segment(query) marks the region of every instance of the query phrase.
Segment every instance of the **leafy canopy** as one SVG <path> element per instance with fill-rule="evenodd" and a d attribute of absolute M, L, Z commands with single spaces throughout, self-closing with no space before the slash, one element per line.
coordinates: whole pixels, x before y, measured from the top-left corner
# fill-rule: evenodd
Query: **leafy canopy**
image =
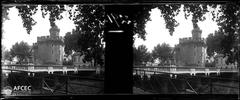
<path fill-rule="evenodd" d="M 18 62 L 21 62 L 19 63 L 23 62 L 23 61 L 28 59 L 29 57 L 30 59 L 31 53 L 30 49 L 31 47 L 25 42 L 21 41 L 19 44 L 18 42 L 14 44 L 10 50 L 10 54 L 12 58 L 17 57 L 18 58 Z"/>
<path fill-rule="evenodd" d="M 212 20 L 216 21 L 220 27 L 220 32 L 224 34 L 224 38 L 221 47 L 225 55 L 226 54 L 232 55 L 232 48 L 238 49 L 236 43 L 238 39 L 240 31 L 239 25 L 240 21 L 240 7 L 238 6 L 239 2 L 228 2 L 220 4 L 212 3 L 208 4 L 204 3 L 188 3 L 180 4 L 178 3 L 149 5 L 112 5 L 112 7 L 108 7 L 111 9 L 102 9 L 105 7 L 101 7 L 94 5 L 91 6 L 87 5 L 50 5 L 52 6 L 42 5 L 41 7 L 43 18 L 46 14 L 50 14 L 49 20 L 51 24 L 51 26 L 54 25 L 55 20 L 59 20 L 62 18 L 60 14 L 64 11 L 68 11 L 71 15 L 69 18 L 75 22 L 76 26 L 76 31 L 83 33 L 89 33 L 93 29 L 97 30 L 95 31 L 100 33 L 94 37 L 95 38 L 98 36 L 102 38 L 103 34 L 101 33 L 102 27 L 96 28 L 96 26 L 104 26 L 104 22 L 105 10 L 108 10 L 108 12 L 114 12 L 113 15 L 119 17 L 123 21 L 127 22 L 129 21 L 132 23 L 133 33 L 139 37 L 145 40 L 145 34 L 146 36 L 145 27 L 145 23 L 150 20 L 150 15 L 149 11 L 154 8 L 159 8 L 165 21 L 166 28 L 169 30 L 169 34 L 173 35 L 175 27 L 177 27 L 179 24 L 175 18 L 178 14 L 180 10 L 181 6 L 183 6 L 186 20 L 191 15 L 192 19 L 193 27 L 197 27 L 197 22 L 206 20 L 204 15 L 208 12 L 212 13 L 213 17 Z M 17 6 L 16 8 L 18 9 L 21 16 L 23 20 L 23 25 L 26 29 L 29 35 L 33 25 L 37 24 L 32 17 L 36 12 L 37 5 L 28 5 L 26 6 Z M 7 19 L 8 12 L 9 8 L 14 6 L 3 6 L 3 14 L 4 19 Z M 99 11 L 99 9 L 101 13 L 94 13 Z M 101 41 L 101 39 L 97 39 L 96 41 Z M 209 11 L 209 8 L 214 9 Z M 67 7 L 71 7 L 68 10 Z M 72 8 L 77 8 L 75 9 L 70 9 Z M 71 10 L 76 10 L 76 12 Z M 97 20 L 99 21 L 92 21 Z"/>
<path fill-rule="evenodd" d="M 134 54 L 133 57 L 134 61 L 133 59 L 134 63 L 135 64 L 142 64 L 144 61 L 145 63 L 151 60 L 151 53 L 147 51 L 147 49 L 145 45 L 140 45 L 136 48 L 135 46 L 133 49 L 134 50 L 133 53 Z"/>
<path fill-rule="evenodd" d="M 159 59 L 163 61 L 164 62 L 172 58 L 173 57 L 172 50 L 172 49 L 169 44 L 163 43 L 161 44 L 157 44 L 159 45 L 155 46 L 152 52 L 152 55 L 154 59 Z"/>

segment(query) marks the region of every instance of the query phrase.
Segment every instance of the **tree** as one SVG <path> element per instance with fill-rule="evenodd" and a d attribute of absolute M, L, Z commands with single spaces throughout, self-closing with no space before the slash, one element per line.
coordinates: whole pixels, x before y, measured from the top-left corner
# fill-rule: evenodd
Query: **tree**
<path fill-rule="evenodd" d="M 155 46 L 152 52 L 152 55 L 154 59 L 158 59 L 157 58 L 163 61 L 164 62 L 172 58 L 173 56 L 171 52 L 172 52 L 172 50 L 170 46 L 168 45 L 170 44 L 163 43 L 161 44 L 157 44 L 159 45 Z"/>
<path fill-rule="evenodd" d="M 11 57 L 17 57 L 18 58 L 18 62 L 21 63 L 25 60 L 28 60 L 26 59 L 30 58 L 31 55 L 30 50 L 30 46 L 25 42 L 21 41 L 20 43 L 15 43 L 10 50 L 10 53 Z"/>
<path fill-rule="evenodd" d="M 146 62 L 151 60 L 151 56 L 149 52 L 148 53 L 147 49 L 145 45 L 139 45 L 138 48 L 134 47 L 134 52 L 133 50 L 134 58 L 133 56 L 134 62 L 134 63 L 138 65 L 138 64 L 142 64 L 142 62 Z"/>
<path fill-rule="evenodd" d="M 11 56 L 10 51 L 6 50 L 8 51 L 5 51 L 4 55 L 4 59 L 7 60 L 12 61 L 13 59 L 12 54 Z"/>
<path fill-rule="evenodd" d="M 133 23 L 134 27 L 133 32 L 134 30 L 134 34 L 136 34 L 143 39 L 145 39 L 145 35 L 146 33 L 144 29 L 145 27 L 145 23 L 150 20 L 149 17 L 149 12 L 152 8 L 156 8 L 156 7 L 160 9 L 163 17 L 164 17 L 166 24 L 166 28 L 169 29 L 169 33 L 172 35 L 174 31 L 174 28 L 178 26 L 180 24 L 175 20 L 175 16 L 177 16 L 180 10 L 179 10 L 181 6 L 182 5 L 184 9 L 186 20 L 192 14 L 192 18 L 193 26 L 196 27 L 198 22 L 203 20 L 204 22 L 205 18 L 204 14 L 210 11 L 206 8 L 211 8 L 216 9 L 218 6 L 220 9 L 216 15 L 215 10 L 211 11 L 209 12 L 211 12 L 213 16 L 213 20 L 219 23 L 219 24 L 223 30 L 227 30 L 230 29 L 230 33 L 232 34 L 225 38 L 231 42 L 232 38 L 237 36 L 232 36 L 233 32 L 231 31 L 231 27 L 233 27 L 235 31 L 239 32 L 239 19 L 239 10 L 239 6 L 235 5 L 240 2 L 225 2 L 227 3 L 217 4 L 208 4 L 192 3 L 186 4 L 188 3 L 182 4 L 170 4 L 148 5 L 142 5 L 126 6 L 122 5 L 120 6 L 116 6 L 112 7 L 115 9 L 109 9 L 116 13 L 112 14 L 119 17 L 122 16 L 121 19 L 123 21 L 130 21 Z M 28 31 L 29 34 L 35 22 L 33 18 L 31 17 L 34 13 L 35 14 L 37 6 L 33 5 L 30 5 L 26 6 L 21 6 L 17 7 L 23 20 L 24 26 Z M 62 18 L 60 14 L 64 11 L 66 11 L 66 6 L 60 5 L 55 5 L 49 6 L 43 5 L 45 6 L 41 6 L 41 8 L 44 17 L 47 13 L 50 13 L 50 17 L 49 19 L 51 23 L 52 26 L 54 22 L 54 21 Z M 8 19 L 7 18 L 8 11 L 10 6 L 3 6 L 4 18 Z M 124 8 L 128 9 L 128 12 L 126 12 L 118 8 Z M 223 47 L 226 49 L 226 53 L 230 51 L 227 47 Z M 67 5 L 70 7 L 75 7 L 72 5 Z M 77 8 L 82 8 L 79 6 L 77 6 Z M 116 9 L 118 9 L 118 12 L 116 12 Z M 71 10 L 69 10 L 69 13 L 71 13 Z M 73 17 L 75 16 L 70 16 Z M 230 46 L 232 45 L 227 45 Z"/>
<path fill-rule="evenodd" d="M 78 39 L 78 37 L 76 33 L 72 32 L 71 34 L 71 32 L 67 32 L 65 36 L 64 37 L 64 42 L 65 46 L 64 50 L 66 55 L 68 56 L 68 55 L 72 54 L 72 49 L 75 50 L 77 51 L 75 52 L 81 52 L 76 50 L 78 49 L 76 48 L 79 48 L 79 45 L 77 45 L 78 41 L 77 43 Z"/>
<path fill-rule="evenodd" d="M 215 52 L 224 54 L 225 56 L 227 55 L 229 56 L 229 60 L 228 58 L 227 63 L 232 63 L 236 61 L 238 59 L 237 56 L 239 56 L 239 51 L 236 49 L 240 48 L 238 47 L 240 32 L 240 20 L 240 7 L 236 5 L 237 3 L 237 2 L 228 2 L 228 3 L 220 5 L 219 6 L 220 10 L 218 12 L 216 16 L 215 11 L 210 12 L 213 14 L 213 20 L 217 22 L 220 27 L 218 31 L 217 32 L 216 31 L 214 36 L 212 35 L 208 37 L 207 41 L 209 50 L 207 51 L 210 56 L 215 50 Z M 212 7 L 216 8 L 218 6 L 214 5 Z M 239 4 L 239 1 L 238 3 Z"/>
<path fill-rule="evenodd" d="M 19 11 L 19 17 L 20 15 L 23 21 L 23 27 L 25 27 L 27 31 L 27 32 L 29 35 L 32 29 L 32 25 L 33 27 L 36 23 L 36 21 L 31 17 L 36 13 L 37 9 L 37 6 L 35 5 L 31 5 L 25 6 L 26 5 L 22 6 L 16 6 L 16 7 Z"/>
<path fill-rule="evenodd" d="M 76 15 L 73 19 L 75 24 L 77 25 L 75 30 L 72 31 L 72 35 L 71 33 L 67 33 L 65 37 L 65 51 L 67 54 L 71 53 L 72 50 L 76 52 L 82 52 L 85 56 L 84 60 L 89 61 L 94 60 L 94 65 L 101 64 L 99 65 L 103 65 L 103 61 L 102 57 L 104 52 L 103 43 L 103 35 L 104 15 L 104 11 L 102 6 L 96 6 L 86 5 L 82 5 L 84 6 L 79 6 L 77 10 L 80 14 Z M 83 20 L 78 20 L 81 19 Z"/>
<path fill-rule="evenodd" d="M 10 51 L 6 49 L 6 48 L 3 44 L 1 48 L 2 52 L 1 50 L 2 56 L 2 60 L 7 60 L 12 61 L 12 56 L 10 55 Z"/>
<path fill-rule="evenodd" d="M 234 63 L 237 59 L 238 61 L 239 52 L 238 47 L 239 49 L 238 43 L 239 45 L 240 29 L 240 6 L 236 4 L 239 4 L 239 0 L 238 2 L 231 2 L 221 6 L 221 8 L 220 12 L 222 15 L 217 18 L 216 21 L 217 23 L 218 21 L 218 25 L 221 26 L 219 31 L 224 35 L 224 37 L 221 43 L 221 47 L 224 55 L 228 55 L 229 56 L 229 60 L 228 58 L 227 63 Z"/>
<path fill-rule="evenodd" d="M 217 54 L 218 53 L 224 54 L 223 53 L 222 43 L 224 38 L 224 37 L 223 33 L 218 32 L 220 31 L 215 31 L 215 33 L 213 34 L 209 34 L 207 38 L 206 39 L 207 49 L 207 53 L 209 57 L 212 57 L 216 51 Z"/>

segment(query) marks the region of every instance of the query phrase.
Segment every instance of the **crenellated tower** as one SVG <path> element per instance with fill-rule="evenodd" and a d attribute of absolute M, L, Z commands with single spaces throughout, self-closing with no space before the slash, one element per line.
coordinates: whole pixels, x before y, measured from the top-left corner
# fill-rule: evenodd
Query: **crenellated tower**
<path fill-rule="evenodd" d="M 179 43 L 175 48 L 175 61 L 177 65 L 182 66 L 194 66 L 203 67 L 205 65 L 206 53 L 206 44 L 205 39 L 201 37 L 202 33 L 202 31 L 199 27 L 195 27 L 192 31 L 192 37 L 182 38 L 179 39 Z"/>
<path fill-rule="evenodd" d="M 37 37 L 37 43 L 35 43 L 33 44 L 34 52 L 34 60 L 35 64 L 47 65 L 51 64 L 52 65 L 62 65 L 64 52 L 64 42 L 63 37 L 59 36 L 60 29 L 56 26 L 54 26 L 49 29 L 50 34 L 49 36 L 45 36 Z"/>

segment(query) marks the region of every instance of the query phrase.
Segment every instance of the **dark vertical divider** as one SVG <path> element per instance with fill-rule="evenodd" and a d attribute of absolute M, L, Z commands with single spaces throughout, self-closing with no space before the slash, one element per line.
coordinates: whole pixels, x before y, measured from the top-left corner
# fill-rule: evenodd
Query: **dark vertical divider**
<path fill-rule="evenodd" d="M 109 94 L 116 93 L 132 93 L 133 79 L 132 71 L 133 69 L 133 51 L 132 47 L 133 43 L 133 30 L 132 32 L 133 25 L 131 24 L 123 24 L 119 21 L 119 26 L 114 22 L 114 18 L 111 17 L 113 22 L 112 22 L 108 20 L 105 24 L 105 32 L 104 32 L 106 44 L 105 55 L 105 76 L 104 89 L 105 93 L 111 93 Z M 118 11 L 116 7 L 112 5 L 106 5 L 105 8 L 106 14 L 106 18 L 108 14 L 110 17 L 112 13 L 113 16 L 114 14 L 117 15 L 114 11 Z"/>

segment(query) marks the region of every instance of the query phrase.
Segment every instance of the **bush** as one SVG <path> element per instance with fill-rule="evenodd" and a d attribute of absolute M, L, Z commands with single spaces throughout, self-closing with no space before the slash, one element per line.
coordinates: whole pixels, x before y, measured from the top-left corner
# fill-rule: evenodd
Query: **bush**
<path fill-rule="evenodd" d="M 73 61 L 72 60 L 68 61 L 64 60 L 63 63 L 63 65 L 73 65 Z"/>
<path fill-rule="evenodd" d="M 205 67 L 215 67 L 215 63 L 214 62 L 208 63 L 209 62 L 205 63 Z"/>

